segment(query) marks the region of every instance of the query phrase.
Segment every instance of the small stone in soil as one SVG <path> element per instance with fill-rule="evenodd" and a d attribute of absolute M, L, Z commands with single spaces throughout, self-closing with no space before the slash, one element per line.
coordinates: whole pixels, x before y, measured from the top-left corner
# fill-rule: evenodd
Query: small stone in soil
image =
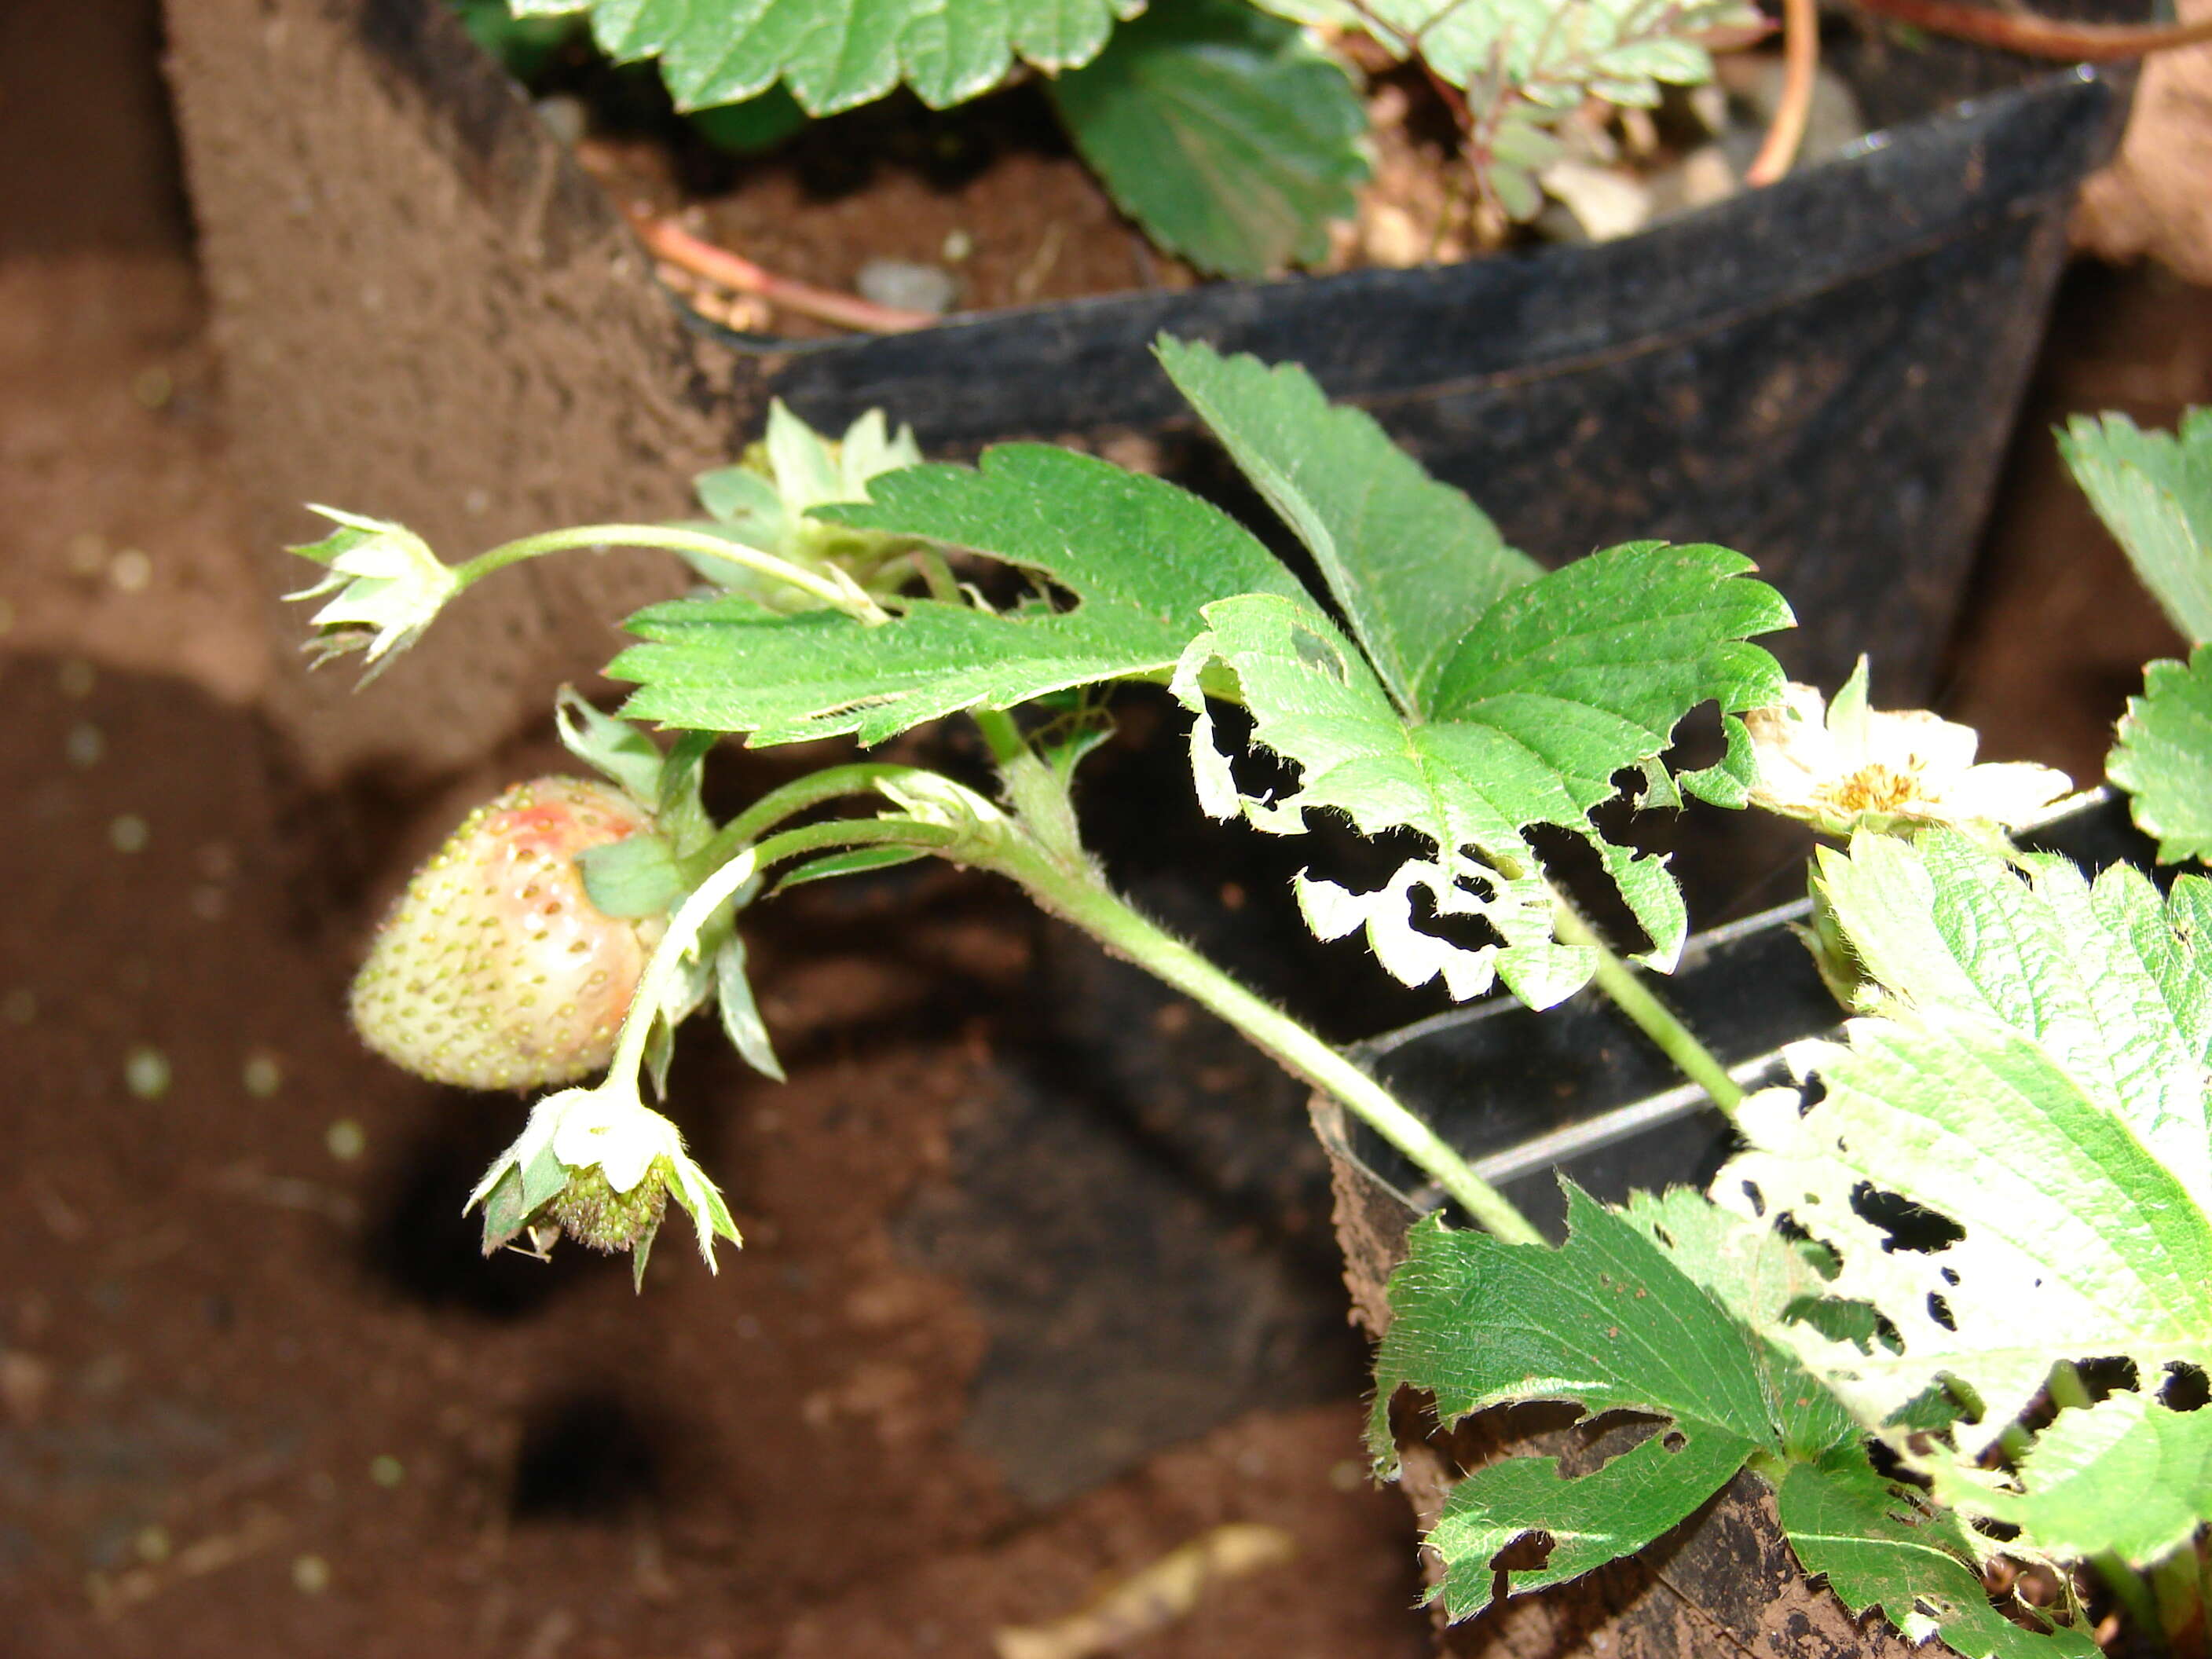
<path fill-rule="evenodd" d="M 146 368 L 133 378 L 131 389 L 133 399 L 149 411 L 156 411 L 167 406 L 174 395 L 174 380 L 166 368 L 156 366 Z"/>
<path fill-rule="evenodd" d="M 330 1568 L 323 1558 L 313 1554 L 304 1554 L 295 1559 L 292 1565 L 291 1575 L 295 1587 L 304 1595 L 319 1595 L 328 1588 L 331 1577 Z"/>
<path fill-rule="evenodd" d="M 247 1054 L 242 1067 L 242 1082 L 247 1092 L 255 1098 L 266 1098 L 273 1095 L 282 1085 L 283 1076 L 281 1063 L 276 1056 L 265 1050 L 256 1049 Z M 334 1137 L 338 1126 L 333 1125 L 330 1133 Z"/>
<path fill-rule="evenodd" d="M 107 572 L 110 581 L 119 592 L 135 593 L 143 591 L 151 580 L 153 568 L 150 557 L 143 550 L 126 548 L 117 552 L 109 564 Z"/>
<path fill-rule="evenodd" d="M 144 849 L 149 839 L 149 830 L 144 819 L 135 814 L 125 813 L 112 820 L 109 829 L 109 842 L 117 852 L 136 854 Z"/>
<path fill-rule="evenodd" d="M 937 266 L 894 259 L 873 258 L 862 264 L 854 283 L 861 296 L 878 305 L 940 315 L 951 310 L 957 295 L 953 276 Z"/>
<path fill-rule="evenodd" d="M 560 143 L 574 148 L 586 136 L 589 123 L 589 108 L 582 99 L 569 94 L 553 94 L 533 101 L 532 109 L 538 118 Z"/>
<path fill-rule="evenodd" d="M 105 738 L 100 728 L 88 722 L 80 722 L 70 728 L 65 738 L 64 751 L 70 764 L 82 769 L 94 766 L 102 757 L 105 751 Z"/>
<path fill-rule="evenodd" d="M 172 1078 L 170 1063 L 164 1054 L 154 1047 L 142 1045 L 132 1048 L 126 1056 L 125 1065 L 125 1080 L 129 1090 L 137 1097 L 145 1101 L 158 1099 L 167 1091 Z"/>

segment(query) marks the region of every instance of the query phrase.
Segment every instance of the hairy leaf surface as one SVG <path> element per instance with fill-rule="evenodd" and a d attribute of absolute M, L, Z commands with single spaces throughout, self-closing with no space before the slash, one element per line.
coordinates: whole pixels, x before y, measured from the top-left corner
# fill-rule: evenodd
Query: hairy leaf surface
<path fill-rule="evenodd" d="M 2025 876 L 1965 836 L 1934 831 L 1917 844 L 1862 835 L 1848 855 L 1824 854 L 1819 875 L 1839 926 L 1878 986 L 1871 1016 L 1850 1024 L 1847 1042 L 1801 1044 L 1793 1063 L 1823 1091 L 1809 1107 L 1793 1089 L 1767 1090 L 1745 1103 L 1737 1120 L 1750 1148 L 1720 1172 L 1713 1196 L 1741 1213 L 1786 1218 L 1836 1254 L 1832 1295 L 1877 1308 L 1896 1339 L 1864 1348 L 1798 1323 L 1779 1331 L 1870 1425 L 1878 1425 L 1946 1377 L 1980 1401 L 1984 1414 L 1959 1437 L 1969 1458 L 2005 1431 L 2060 1360 L 2125 1356 L 2149 1376 L 2169 1362 L 2212 1359 L 2212 1157 L 2207 1153 L 2206 1068 L 2212 1024 L 2212 882 L 2186 877 L 2165 902 L 2142 875 L 2122 867 L 2088 882 L 2057 859 L 2029 859 Z M 1947 1222 L 1953 1236 L 1896 1242 L 1866 1194 L 1896 1194 Z"/>
<path fill-rule="evenodd" d="M 976 549 L 1048 578 L 1075 596 L 1073 609 L 1056 611 L 1042 599 L 1004 615 L 967 605 L 921 600 L 882 626 L 866 627 L 839 612 L 813 611 L 784 618 L 732 597 L 674 602 L 641 611 L 628 626 L 648 642 L 620 653 L 607 672 L 641 683 L 627 706 L 631 714 L 690 728 L 750 732 L 756 745 L 854 733 L 869 744 L 965 708 L 1002 708 L 1064 688 L 1170 672 L 1204 622 L 1200 607 L 1222 593 L 1299 593 L 1297 582 L 1256 540 L 1219 512 L 1176 487 L 1054 447 L 1014 444 L 988 452 L 976 469 L 938 465 L 879 476 L 869 484 L 873 504 L 817 508 L 817 517 Z"/>
<path fill-rule="evenodd" d="M 1255 278 L 1327 255 L 1328 222 L 1352 216 L 1356 186 L 1367 178 L 1365 106 L 1343 67 L 1310 45 L 1299 30 L 1238 0 L 1176 0 L 1120 28 L 1094 62 L 1055 77 L 1048 87 L 1072 140 L 1118 204 L 1161 246 L 1215 274 Z"/>
<path fill-rule="evenodd" d="M 1666 1419 L 1661 1431 L 1583 1475 L 1564 1477 L 1559 1458 L 1517 1455 L 1479 1467 L 1456 1485 L 1429 1540 L 1446 1568 L 1438 1595 L 1455 1620 L 1479 1613 L 1492 1599 L 1498 1551 L 1534 1532 L 1552 1539 L 1544 1565 L 1508 1572 L 1509 1594 L 1563 1582 L 1644 1547 L 1697 1509 L 1750 1461 L 1780 1484 L 1783 1526 L 1808 1571 L 1824 1572 L 1854 1610 L 1877 1603 L 1913 1638 L 1938 1632 L 1967 1655 L 2041 1659 L 2096 1652 L 2085 1637 L 2021 1632 L 1990 1608 L 1972 1571 L 1973 1548 L 1956 1525 L 1932 1516 L 1872 1469 L 1851 1414 L 1781 1345 L 1752 1330 L 1698 1273 L 1761 1305 L 1797 1292 L 1793 1249 L 1688 1194 L 1640 1201 L 1638 1218 L 1606 1209 L 1569 1184 L 1569 1238 L 1558 1250 L 1422 1223 L 1389 1286 L 1394 1318 L 1381 1346 L 1370 1438 L 1386 1468 L 1391 1458 L 1390 1404 L 1401 1386 L 1428 1389 L 1446 1426 L 1492 1404 L 1564 1400 L 1592 1414 L 1624 1410 Z"/>
<path fill-rule="evenodd" d="M 1017 58 L 1049 72 L 1075 67 L 1098 55 L 1115 22 L 1140 12 L 1144 0 L 845 0 L 831 6 L 818 0 L 508 0 L 516 15 L 553 15 L 587 10 L 596 43 L 618 63 L 655 58 L 679 109 L 697 109 L 748 100 L 781 80 L 809 114 L 825 115 L 870 101 L 903 82 L 934 108 L 974 98 L 1003 79 Z"/>

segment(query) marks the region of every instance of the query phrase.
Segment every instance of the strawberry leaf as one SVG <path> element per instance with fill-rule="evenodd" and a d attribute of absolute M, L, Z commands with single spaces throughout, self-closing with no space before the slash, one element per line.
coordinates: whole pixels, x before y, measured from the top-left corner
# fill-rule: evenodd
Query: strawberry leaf
<path fill-rule="evenodd" d="M 1341 811 L 1366 836 L 1411 830 L 1429 844 L 1381 889 L 1364 895 L 1309 877 L 1299 888 L 1310 923 L 1325 938 L 1363 926 L 1381 962 L 1409 985 L 1439 976 L 1462 1000 L 1487 989 L 1494 973 L 1531 1006 L 1547 1006 L 1578 989 L 1595 967 L 1594 952 L 1553 941 L 1551 893 L 1525 830 L 1541 823 L 1571 830 L 1594 846 L 1651 943 L 1640 959 L 1664 969 L 1677 956 L 1687 926 L 1679 891 L 1662 864 L 1604 841 L 1589 815 L 1616 793 L 1615 773 L 1655 767 L 1680 719 L 1700 702 L 1717 701 L 1736 743 L 1740 711 L 1779 700 L 1780 667 L 1746 637 L 1788 624 L 1789 611 L 1771 589 L 1743 577 L 1750 561 L 1721 548 L 1644 543 L 1593 555 L 1506 592 L 1439 660 L 1406 708 L 1366 658 L 1311 599 L 1255 594 L 1212 603 L 1173 684 L 1197 717 L 1191 747 L 1201 801 L 1218 817 L 1239 813 L 1271 833 L 1297 833 L 1313 810 Z M 1217 747 L 1201 692 L 1211 672 L 1232 675 L 1253 721 L 1252 743 L 1300 767 L 1297 789 L 1278 801 L 1243 793 Z M 1451 943 L 1416 926 L 1416 895 L 1439 915 L 1479 916 L 1498 938 L 1474 946 Z M 1388 613 L 1407 616 L 1419 592 L 1409 585 L 1389 594 Z"/>
<path fill-rule="evenodd" d="M 1143 9 L 1142 0 L 853 0 L 831 7 L 810 0 L 508 0 L 515 16 L 549 16 L 588 11 L 593 36 L 603 51 L 620 63 L 658 57 L 662 76 L 680 110 L 699 109 L 750 99 L 781 80 L 806 112 L 818 117 L 871 101 L 903 82 L 934 108 L 972 99 L 1002 81 L 1017 58 L 1048 72 L 1073 68 L 1097 55 L 1115 23 Z"/>
<path fill-rule="evenodd" d="M 1807 1571 L 1820 1573 L 1855 1611 L 1878 1604 L 1915 1640 L 1936 1633 L 1974 1659 L 2052 1659 L 2097 1651 L 2079 1632 L 2021 1631 L 1995 1612 L 1981 1592 L 1965 1529 L 1875 1473 L 1852 1416 L 1784 1346 L 1750 1328 L 1729 1300 L 1767 1307 L 1802 1286 L 1797 1249 L 1683 1193 L 1642 1201 L 1638 1217 L 1607 1209 L 1568 1183 L 1569 1237 L 1563 1246 L 1518 1245 L 1424 1221 L 1389 1286 L 1393 1319 L 1380 1347 L 1369 1438 L 1387 1469 L 1394 1459 L 1390 1409 L 1401 1387 L 1426 1389 L 1444 1426 L 1492 1405 L 1529 1401 L 1569 1401 L 1590 1416 L 1620 1410 L 1663 1419 L 1660 1430 L 1589 1473 L 1567 1478 L 1556 1458 L 1515 1455 L 1476 1468 L 1455 1486 L 1428 1540 L 1445 1568 L 1437 1595 L 1455 1620 L 1478 1613 L 1492 1598 L 1498 1552 L 1534 1533 L 1549 1534 L 1552 1547 L 1542 1567 L 1505 1570 L 1508 1595 L 1564 1582 L 1642 1548 L 1688 1516 L 1748 1464 L 1778 1484 L 1782 1524 Z"/>
<path fill-rule="evenodd" d="M 1570 108 L 1594 94 L 1616 104 L 1656 105 L 1660 84 L 1694 84 L 1711 77 L 1711 58 L 1695 37 L 1717 26 L 1754 21 L 1758 14 L 1739 0 L 1692 0 L 1656 7 L 1644 0 L 1259 0 L 1265 9 L 1300 21 L 1329 23 L 1368 33 L 1401 54 L 1414 56 L 1445 81 L 1472 91 L 1498 85 L 1540 105 Z"/>
<path fill-rule="evenodd" d="M 1979 1492 L 1976 1506 L 1996 1519 L 2020 1526 L 2045 1548 L 2075 1557 L 2112 1553 L 2134 1564 L 2153 1563 L 2187 1543 L 2201 1522 L 2212 1518 L 2212 1411 L 2174 1411 L 2140 1391 L 2121 1391 L 2084 1408 L 2062 1411 L 2038 1437 L 2019 1467 L 2020 1492 Z"/>
<path fill-rule="evenodd" d="M 2112 781 L 2129 793 L 2135 823 L 2158 840 L 2160 862 L 2172 863 L 2191 858 L 2212 862 L 2212 644 L 2197 647 L 2187 664 L 2163 659 L 2146 665 L 2144 694 L 2130 698 L 2106 766 Z"/>
<path fill-rule="evenodd" d="M 871 482 L 872 504 L 823 507 L 818 517 L 974 549 L 1045 577 L 1075 597 L 1074 608 L 1059 611 L 1042 595 L 1008 612 L 917 599 L 890 622 L 869 628 L 830 611 L 781 617 L 736 597 L 673 602 L 638 613 L 628 626 L 648 642 L 622 653 L 606 672 L 641 684 L 624 712 L 686 728 L 749 732 L 755 745 L 799 741 L 852 732 L 867 744 L 967 708 L 1003 708 L 1062 689 L 1136 677 L 1164 678 L 1204 622 L 1201 606 L 1227 593 L 1298 593 L 1297 580 L 1255 539 L 1217 510 L 1174 486 L 1048 446 L 1011 445 L 988 451 L 976 469 L 939 465 L 884 475 Z"/>
<path fill-rule="evenodd" d="M 2058 1361 L 2124 1357 L 2146 1377 L 2168 1364 L 2212 1363 L 2212 1152 L 2207 1145 L 2207 1063 L 2212 1057 L 2212 880 L 2185 876 L 2163 901 L 2145 877 L 2123 867 L 2087 881 L 2059 859 L 2026 858 L 2023 870 L 1961 835 L 1930 831 L 1917 843 L 1867 835 L 1820 860 L 1819 878 L 1835 920 L 1872 979 L 1872 1014 L 1847 1026 L 1848 1042 L 1801 1044 L 1792 1061 L 1823 1091 L 1810 1106 L 1790 1088 L 1755 1095 L 1737 1115 L 1749 1148 L 1719 1174 L 1712 1193 L 1723 1205 L 1818 1240 L 1837 1262 L 1827 1293 L 1876 1309 L 1889 1340 L 1869 1346 L 1826 1336 L 1808 1322 L 1772 1327 L 1870 1427 L 1881 1428 L 1932 1386 L 1947 1382 L 1981 1404 L 1940 1489 L 1965 1507 L 1982 1480 L 1972 1461 L 2012 1425 Z M 1903 1245 L 1869 1194 L 1894 1194 L 1932 1215 L 1935 1236 Z M 2063 1541 L 2081 1524 L 2057 1509 L 2041 1515 Z"/>
<path fill-rule="evenodd" d="M 1509 590 L 1542 574 L 1542 566 L 1505 544 L 1493 523 L 1464 493 L 1432 478 L 1362 410 L 1329 404 L 1310 376 L 1293 365 L 1270 368 L 1247 354 L 1224 357 L 1202 343 L 1185 343 L 1163 335 L 1155 349 L 1171 380 L 1270 506 L 1311 552 L 1341 614 L 1397 707 L 1412 714 L 1432 690 L 1446 659 L 1488 606 Z"/>
<path fill-rule="evenodd" d="M 2076 416 L 2059 439 L 2061 452 L 2076 481 L 2175 626 L 2193 645 L 2212 641 L 2212 409 L 2195 409 L 2185 415 L 2178 434 L 2142 431 L 2124 416 Z"/>
<path fill-rule="evenodd" d="M 1213 273 L 1251 278 L 1326 257 L 1329 221 L 1351 217 L 1369 169 L 1362 143 L 1367 124 L 1364 106 L 1344 68 L 1307 42 L 1300 30 L 1237 0 L 1183 0 L 1158 8 L 1118 30 L 1097 59 L 1049 82 L 1054 104 L 1077 148 L 1119 205 L 1158 246 Z"/>
<path fill-rule="evenodd" d="M 1779 1519 L 1804 1570 L 1826 1578 L 1830 1589 L 1854 1611 L 1877 1606 L 1912 1641 L 1924 1641 L 1933 1634 L 1966 1659 L 2099 1659 L 2101 1650 L 2085 1630 L 2053 1626 L 2032 1629 L 2015 1623 L 1990 1604 L 1973 1562 L 1978 1548 L 1955 1516 L 1930 1507 L 1916 1490 L 1882 1479 L 1855 1445 L 1816 1463 L 1790 1467 L 1777 1493 Z M 2044 1613 L 2016 1601 L 2012 1606 L 2043 1625 Z"/>
<path fill-rule="evenodd" d="M 1714 1296 L 1691 1280 L 1655 1239 L 1568 1183 L 1568 1237 L 1565 1246 L 1518 1245 L 1425 1221 L 1413 1233 L 1409 1256 L 1389 1281 L 1392 1322 L 1379 1348 L 1369 1438 L 1387 1468 L 1392 1461 L 1389 1406 L 1401 1386 L 1428 1390 L 1445 1427 L 1490 1406 L 1527 1400 L 1570 1401 L 1591 1415 L 1623 1409 L 1669 1419 L 1673 1429 L 1598 1471 L 1599 1487 L 1561 1480 L 1554 1460 L 1516 1456 L 1487 1467 L 1458 1486 L 1431 1541 L 1445 1560 L 1441 1595 L 1452 1618 L 1471 1617 L 1492 1599 L 1492 1557 L 1517 1536 L 1543 1529 L 1561 1538 L 1546 1570 L 1511 1576 L 1514 1590 L 1559 1582 L 1641 1547 L 1686 1516 L 1732 1477 L 1754 1453 L 1814 1455 L 1856 1442 L 1851 1419 L 1782 1348 L 1748 1332 Z"/>

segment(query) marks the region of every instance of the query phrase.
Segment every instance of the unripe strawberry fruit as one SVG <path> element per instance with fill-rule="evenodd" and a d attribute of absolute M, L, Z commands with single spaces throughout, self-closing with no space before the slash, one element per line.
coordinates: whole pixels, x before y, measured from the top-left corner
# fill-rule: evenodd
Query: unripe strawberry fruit
<path fill-rule="evenodd" d="M 666 927 L 663 918 L 620 919 L 606 916 L 588 900 L 574 859 L 580 852 L 652 829 L 650 815 L 623 793 L 599 782 L 552 775 L 517 785 L 471 813 L 418 872 L 380 929 L 349 995 L 353 1023 L 370 1048 L 406 1069 L 436 1081 L 477 1090 L 520 1088 L 572 1081 L 605 1066 L 647 958 Z"/>

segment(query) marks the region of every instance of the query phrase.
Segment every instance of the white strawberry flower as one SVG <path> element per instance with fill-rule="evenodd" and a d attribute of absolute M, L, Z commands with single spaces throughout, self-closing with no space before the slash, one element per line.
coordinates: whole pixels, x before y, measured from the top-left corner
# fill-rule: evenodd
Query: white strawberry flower
<path fill-rule="evenodd" d="M 1745 714 L 1757 773 L 1749 803 L 1840 836 L 1859 829 L 1884 831 L 1930 825 L 2014 830 L 2041 821 L 2075 788 L 2069 777 L 2054 769 L 2027 763 L 1975 763 L 1979 737 L 1974 730 L 1924 710 L 1875 711 L 1867 706 L 1867 662 L 1863 657 L 1832 703 L 1815 687 L 1791 682 L 1782 703 Z"/>
<path fill-rule="evenodd" d="M 487 1243 L 492 1247 L 524 1231 L 550 1239 L 547 1222 L 582 1243 L 604 1250 L 633 1249 L 640 1272 L 671 1196 L 693 1218 L 702 1255 L 711 1269 L 716 1267 L 712 1243 L 717 1235 L 742 1243 L 718 1189 L 685 1149 L 677 1126 L 639 1099 L 634 1079 L 618 1073 L 595 1087 L 565 1089 L 539 1100 L 519 1139 L 492 1164 L 464 1208 L 487 1205 Z"/>
<path fill-rule="evenodd" d="M 459 572 L 441 562 L 422 538 L 398 525 L 315 505 L 310 508 L 339 526 L 323 540 L 288 550 L 328 568 L 323 580 L 285 597 L 297 601 L 336 594 L 310 618 L 319 633 L 307 646 L 319 663 L 351 651 L 362 650 L 370 669 L 363 682 L 381 672 L 385 659 L 409 647 L 465 585 Z"/>

